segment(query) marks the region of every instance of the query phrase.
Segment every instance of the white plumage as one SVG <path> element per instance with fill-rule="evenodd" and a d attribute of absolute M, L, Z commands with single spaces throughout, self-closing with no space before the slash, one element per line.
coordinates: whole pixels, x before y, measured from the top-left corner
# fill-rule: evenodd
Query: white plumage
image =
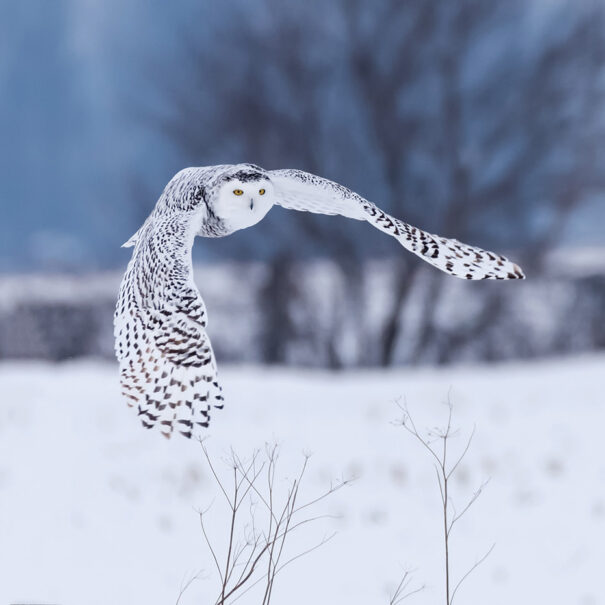
<path fill-rule="evenodd" d="M 258 223 L 275 204 L 294 210 L 342 216 L 365 221 L 397 239 L 404 247 L 442 271 L 466 279 L 524 279 L 521 269 L 503 256 L 422 231 L 386 214 L 376 206 L 347 188 L 326 179 L 297 170 L 266 171 L 252 164 L 241 164 L 184 169 L 169 182 L 148 219 L 124 246 L 134 246 L 134 251 L 121 285 L 114 321 L 116 355 L 119 361 L 122 389 L 129 405 L 135 408 L 146 428 L 158 427 L 167 438 L 175 432 L 192 437 L 208 426 L 212 410 L 223 407 L 222 390 L 217 379 L 216 362 L 206 330 L 206 309 L 193 279 L 191 252 L 195 236 L 221 237 Z"/>

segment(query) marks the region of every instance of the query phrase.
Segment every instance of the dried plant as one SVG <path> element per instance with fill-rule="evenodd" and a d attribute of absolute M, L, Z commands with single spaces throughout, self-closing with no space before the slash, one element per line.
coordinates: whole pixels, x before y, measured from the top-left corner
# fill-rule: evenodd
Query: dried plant
<path fill-rule="evenodd" d="M 494 543 L 461 577 L 452 588 L 450 566 L 451 548 L 451 537 L 452 531 L 457 522 L 465 515 L 480 496 L 488 481 L 483 482 L 462 508 L 458 511 L 451 497 L 450 488 L 451 480 L 463 459 L 469 451 L 475 432 L 474 426 L 460 453 L 452 460 L 450 449 L 450 441 L 459 432 L 452 428 L 453 405 L 449 399 L 447 403 L 448 413 L 446 426 L 427 430 L 424 435 L 418 430 L 406 404 L 398 404 L 404 415 L 398 423 L 419 442 L 430 455 L 433 460 L 441 499 L 445 564 L 444 571 L 446 605 L 452 605 L 459 588 L 472 572 L 487 558 L 494 548 Z"/>
<path fill-rule="evenodd" d="M 276 473 L 280 450 L 276 444 L 268 445 L 262 450 L 256 450 L 248 461 L 244 461 L 232 450 L 228 462 L 230 480 L 224 478 L 212 459 L 203 441 L 202 449 L 209 468 L 229 511 L 229 521 L 226 531 L 226 546 L 221 554 L 217 544 L 209 536 L 207 519 L 211 508 L 199 512 L 202 533 L 220 580 L 214 605 L 224 605 L 235 602 L 255 587 L 259 587 L 261 605 L 267 605 L 271 602 L 276 577 L 286 566 L 323 545 L 334 537 L 335 533 L 325 536 L 318 542 L 301 551 L 287 554 L 286 541 L 298 530 L 330 515 L 311 515 L 311 508 L 348 484 L 350 480 L 342 479 L 330 485 L 328 489 L 312 499 L 300 503 L 300 489 L 309 463 L 309 455 L 305 454 L 300 470 L 296 478 L 290 481 L 284 494 L 280 496 L 276 487 Z"/>
<path fill-rule="evenodd" d="M 410 590 L 410 585 L 412 581 L 410 570 L 405 570 L 399 583 L 393 592 L 390 596 L 389 605 L 398 605 L 411 596 L 422 591 L 425 587 L 424 585 Z"/>

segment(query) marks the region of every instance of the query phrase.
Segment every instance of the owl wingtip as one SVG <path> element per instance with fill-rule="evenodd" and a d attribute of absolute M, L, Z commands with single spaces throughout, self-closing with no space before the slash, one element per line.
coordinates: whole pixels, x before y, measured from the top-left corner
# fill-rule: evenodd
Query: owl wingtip
<path fill-rule="evenodd" d="M 520 279 L 522 280 L 526 279 L 526 276 L 523 270 L 517 264 L 513 263 L 513 275 L 514 275 L 516 279 Z"/>

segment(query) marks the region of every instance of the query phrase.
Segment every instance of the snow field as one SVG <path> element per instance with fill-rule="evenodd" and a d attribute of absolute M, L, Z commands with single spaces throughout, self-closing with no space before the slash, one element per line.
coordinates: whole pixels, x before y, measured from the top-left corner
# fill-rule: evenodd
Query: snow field
<path fill-rule="evenodd" d="M 605 602 L 605 589 L 600 580 L 605 559 L 605 461 L 602 455 L 605 403 L 602 387 L 605 356 L 590 356 L 576 359 L 482 367 L 332 373 L 251 367 L 224 367 L 221 375 L 228 399 L 224 410 L 215 412 L 206 444 L 218 468 L 229 471 L 222 462 L 232 446 L 242 458 L 273 439 L 281 442 L 280 489 L 298 472 L 304 450 L 313 452 L 301 497 L 309 499 L 325 490 L 338 476 L 356 476 L 354 483 L 319 503 L 313 513 L 338 515 L 306 530 L 293 540 L 291 555 L 337 530 L 334 540 L 288 567 L 277 581 L 273 603 L 295 605 L 314 603 L 358 605 L 388 603 L 388 594 L 406 567 L 414 570 L 414 586 L 426 584 L 426 589 L 405 603 L 431 604 L 443 601 L 440 499 L 431 460 L 413 438 L 391 422 L 401 416 L 395 400 L 405 398 L 419 428 L 443 424 L 448 409 L 442 404 L 449 396 L 454 406 L 454 424 L 462 429 L 451 448 L 459 448 L 475 423 L 475 440 L 454 481 L 454 499 L 459 509 L 486 477 L 491 479 L 483 494 L 457 526 L 452 537 L 453 574 L 458 577 L 495 542 L 495 550 L 459 591 L 457 603 L 541 603 L 590 605 Z M 164 440 L 158 433 L 144 431 L 120 397 L 115 364 L 98 362 L 54 364 L 10 363 L 0 364 L 0 602 L 99 605 L 175 603 L 182 583 L 201 570 L 203 577 L 192 584 L 180 601 L 185 605 L 214 602 L 217 577 L 201 534 L 197 510 L 212 505 L 207 519 L 220 550 L 227 537 L 227 513 L 197 443 L 182 439 Z M 253 591 L 237 603 L 258 603 Z"/>

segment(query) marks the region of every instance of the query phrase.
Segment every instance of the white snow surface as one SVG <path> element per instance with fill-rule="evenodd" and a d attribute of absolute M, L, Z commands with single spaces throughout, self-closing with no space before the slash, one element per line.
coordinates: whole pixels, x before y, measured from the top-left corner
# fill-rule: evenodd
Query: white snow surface
<path fill-rule="evenodd" d="M 419 428 L 441 424 L 446 416 L 445 400 L 450 396 L 460 434 L 450 447 L 459 448 L 475 423 L 476 436 L 454 482 L 454 499 L 459 509 L 486 477 L 491 479 L 484 492 L 452 533 L 453 573 L 456 579 L 495 542 L 491 556 L 469 577 L 455 598 L 459 605 L 529 603 L 592 605 L 605 602 L 602 577 L 605 558 L 604 355 L 568 360 L 442 369 L 366 371 L 339 373 L 246 367 L 223 368 L 221 375 L 228 399 L 224 410 L 215 413 L 206 444 L 219 469 L 229 472 L 222 460 L 232 447 L 243 457 L 274 438 L 281 443 L 280 478 L 294 477 L 305 451 L 312 451 L 303 497 L 312 498 L 340 476 L 356 475 L 354 483 L 319 503 L 312 513 L 340 515 L 304 529 L 290 554 L 337 530 L 332 541 L 289 566 L 277 579 L 273 603 L 293 605 L 323 604 L 370 605 L 385 603 L 404 568 L 413 569 L 413 586 L 426 585 L 424 590 L 404 603 L 431 604 L 443 602 L 443 561 L 439 494 L 431 459 L 412 437 L 391 422 L 401 415 L 395 400 L 405 398 Z M 164 440 L 159 433 L 144 430 L 120 397 L 115 364 L 82 362 L 53 365 L 42 363 L 0 363 L 0 603 L 55 603 L 63 605 L 175 604 L 183 582 L 199 571 L 204 572 L 180 598 L 183 605 L 214 603 L 218 578 L 202 538 L 196 510 L 212 505 L 208 515 L 212 536 L 227 540 L 226 511 L 197 443 L 182 439 Z M 259 604 L 258 593 L 251 592 L 237 603 Z"/>

